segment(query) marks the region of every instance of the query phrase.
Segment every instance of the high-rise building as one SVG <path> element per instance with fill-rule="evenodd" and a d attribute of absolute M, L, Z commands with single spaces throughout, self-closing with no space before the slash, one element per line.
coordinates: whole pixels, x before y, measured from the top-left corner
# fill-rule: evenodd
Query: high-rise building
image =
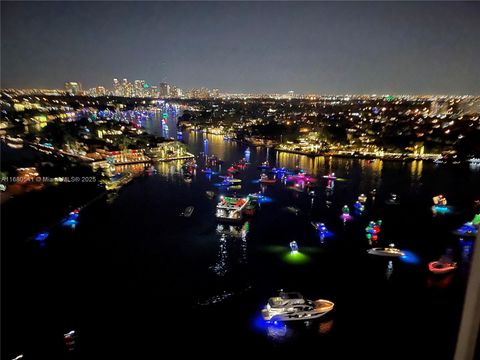
<path fill-rule="evenodd" d="M 146 87 L 144 86 L 149 84 L 146 84 L 145 80 L 135 80 L 134 83 L 134 95 L 137 97 L 143 97 L 145 96 L 146 88 L 147 90 L 149 86 Z"/>
<path fill-rule="evenodd" d="M 70 94 L 73 95 L 77 95 L 81 93 L 82 89 L 81 84 L 77 82 L 65 82 L 64 86 L 65 92 Z"/>
<path fill-rule="evenodd" d="M 106 91 L 105 87 L 101 86 L 97 86 L 96 89 L 96 95 L 99 96 L 104 96 L 106 95 Z"/>
<path fill-rule="evenodd" d="M 148 96 L 156 98 L 159 96 L 158 87 L 154 85 L 151 85 L 150 88 L 150 95 Z"/>
<path fill-rule="evenodd" d="M 134 88 L 132 84 L 125 78 L 122 81 L 122 89 L 123 91 L 122 96 L 127 97 L 132 97 L 134 94 Z"/>
<path fill-rule="evenodd" d="M 177 87 L 173 85 L 170 85 L 169 93 L 169 97 L 174 98 L 178 97 L 177 93 L 178 91 Z"/>
<path fill-rule="evenodd" d="M 121 86 L 119 81 L 117 80 L 119 79 L 114 78 L 113 81 L 113 92 L 114 96 L 121 96 L 122 94 Z"/>
<path fill-rule="evenodd" d="M 159 96 L 162 98 L 166 98 L 170 97 L 170 85 L 166 83 L 160 83 L 159 88 Z"/>

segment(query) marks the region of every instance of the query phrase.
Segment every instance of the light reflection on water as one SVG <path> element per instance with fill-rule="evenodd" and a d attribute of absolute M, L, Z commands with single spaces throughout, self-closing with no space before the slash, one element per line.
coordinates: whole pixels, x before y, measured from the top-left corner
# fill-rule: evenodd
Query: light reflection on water
<path fill-rule="evenodd" d="M 228 260 L 227 245 L 226 234 L 221 234 L 219 241 L 219 246 L 217 258 L 217 262 L 210 268 L 213 271 L 219 276 L 225 276 L 225 275 L 229 269 L 228 270 L 227 261 Z"/>
<path fill-rule="evenodd" d="M 306 333 L 316 333 L 321 336 L 327 335 L 332 331 L 334 323 L 334 319 L 320 319 L 309 321 L 303 321 L 283 322 L 279 321 L 275 323 L 267 323 L 260 315 L 254 319 L 253 326 L 255 330 L 267 336 L 272 341 L 282 343 L 292 341 L 293 339 L 302 337 Z"/>

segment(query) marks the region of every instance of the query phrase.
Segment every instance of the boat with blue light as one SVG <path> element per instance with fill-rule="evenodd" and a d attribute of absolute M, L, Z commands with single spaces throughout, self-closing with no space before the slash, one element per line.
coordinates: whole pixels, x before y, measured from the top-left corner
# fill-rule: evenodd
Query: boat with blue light
<path fill-rule="evenodd" d="M 262 316 L 265 321 L 273 323 L 289 321 L 306 321 L 315 319 L 323 316 L 332 311 L 334 307 L 334 303 L 328 300 L 320 299 L 314 301 L 306 299 L 298 292 L 280 292 L 278 296 L 270 298 L 262 311 Z"/>
<path fill-rule="evenodd" d="M 271 167 L 268 161 L 263 162 L 260 166 L 256 167 L 261 170 L 263 170 L 270 169 Z"/>
<path fill-rule="evenodd" d="M 328 230 L 325 225 L 324 223 L 320 222 L 311 222 L 312 225 L 317 231 L 325 233 L 329 231 Z"/>
<path fill-rule="evenodd" d="M 363 212 L 365 209 L 364 205 L 358 201 L 353 205 L 356 210 L 360 212 Z"/>
<path fill-rule="evenodd" d="M 454 231 L 454 234 L 458 236 L 475 237 L 477 237 L 476 236 L 478 232 L 478 226 L 475 226 L 472 222 L 468 222 L 464 224 L 461 227 Z"/>
<path fill-rule="evenodd" d="M 389 247 L 381 248 L 380 247 L 368 249 L 367 252 L 372 255 L 375 255 L 387 257 L 400 257 L 405 255 L 405 253 L 399 249 L 394 247 L 394 244 L 390 244 Z"/>
<path fill-rule="evenodd" d="M 41 232 L 34 237 L 34 240 L 37 241 L 41 242 L 45 241 L 48 237 L 49 236 L 49 232 L 45 231 L 43 232 Z"/>
<path fill-rule="evenodd" d="M 289 244 L 290 248 L 292 252 L 298 252 L 299 248 L 297 242 L 295 241 L 291 241 Z"/>

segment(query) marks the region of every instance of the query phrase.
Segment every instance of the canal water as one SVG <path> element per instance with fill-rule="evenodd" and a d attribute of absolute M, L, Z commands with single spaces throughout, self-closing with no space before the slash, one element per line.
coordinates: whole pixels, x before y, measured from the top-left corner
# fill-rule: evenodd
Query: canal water
<path fill-rule="evenodd" d="M 451 359 L 455 345 L 473 242 L 453 235 L 452 231 L 474 216 L 473 200 L 480 198 L 480 170 L 466 166 L 441 166 L 423 162 L 389 162 L 326 158 L 311 158 L 247 146 L 218 136 L 186 131 L 181 136 L 200 164 L 192 182 L 186 182 L 181 172 L 181 162 L 157 163 L 119 191 L 90 200 L 102 193 L 90 184 L 66 184 L 11 200 L 2 205 L 3 354 L 8 358 L 22 353 L 28 358 L 161 358 L 174 351 L 177 355 L 192 353 L 218 358 L 242 354 L 281 356 L 285 354 L 310 355 L 331 359 L 350 358 L 352 351 L 360 358 L 416 358 L 425 353 L 426 358 Z M 335 310 L 319 320 L 307 323 L 267 325 L 261 320 L 260 311 L 268 299 L 281 290 L 299 292 L 311 299 L 324 298 L 335 302 Z M 215 219 L 215 207 L 221 195 L 244 195 L 260 191 L 266 196 L 255 216 L 239 226 L 221 225 Z M 320 179 L 313 194 L 288 188 L 282 181 L 268 187 L 258 183 L 261 171 L 256 167 L 266 160 L 278 167 L 298 168 Z M 200 172 L 208 155 L 215 155 L 224 162 L 213 169 L 222 174 L 233 163 L 247 156 L 250 164 L 236 176 L 242 180 L 242 188 L 228 192 L 215 185 L 223 179 Z M 366 254 L 369 244 L 364 232 L 368 222 L 382 219 L 379 246 L 386 246 L 391 243 L 406 251 L 406 257 L 391 261 Z M 428 273 L 426 263 L 438 258 L 450 248 L 460 266 L 454 274 L 438 277 Z M 142 124 L 152 133 L 176 137 L 175 113 L 170 109 L 164 123 L 160 112 Z M 447 197 L 451 210 L 448 214 L 432 214 L 432 197 L 440 193 Z M 86 203 L 73 227 L 57 223 L 71 210 Z M 63 343 L 63 334 L 74 329 L 78 336 L 73 350 L 69 351 Z M 361 192 L 368 196 L 364 211 L 356 214 L 352 206 Z M 311 221 L 325 223 L 331 235 L 321 239 Z M 338 177 L 329 191 L 323 176 L 332 172 Z M 343 205 L 350 205 L 352 220 L 344 221 L 341 217 Z M 299 255 L 292 256 L 288 244 L 295 239 L 299 246 Z M 41 231 L 49 231 L 46 241 L 35 241 L 31 237 Z M 179 216 L 188 205 L 195 208 L 190 219 Z M 386 204 L 391 192 L 398 195 L 399 205 Z M 207 189 L 216 192 L 212 200 L 206 196 Z M 376 198 L 369 195 L 376 188 Z"/>

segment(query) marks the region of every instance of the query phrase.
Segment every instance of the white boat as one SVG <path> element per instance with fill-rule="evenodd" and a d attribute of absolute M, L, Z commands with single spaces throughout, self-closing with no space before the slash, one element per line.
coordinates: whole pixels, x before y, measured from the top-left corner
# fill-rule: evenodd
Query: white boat
<path fill-rule="evenodd" d="M 194 207 L 192 206 L 188 206 L 185 210 L 185 211 L 181 213 L 181 216 L 186 217 L 187 217 L 187 218 L 191 216 L 194 210 Z"/>
<path fill-rule="evenodd" d="M 241 221 L 243 217 L 243 212 L 245 208 L 249 205 L 250 201 L 249 197 L 245 198 L 227 197 L 222 196 L 216 208 L 216 217 L 218 221 L 236 222 Z"/>
<path fill-rule="evenodd" d="M 367 250 L 368 253 L 374 255 L 389 257 L 400 257 L 405 255 L 405 253 L 400 250 L 396 248 L 395 248 L 393 244 L 390 244 L 390 246 L 385 248 L 372 248 Z"/>
<path fill-rule="evenodd" d="M 104 180 L 105 188 L 107 190 L 114 190 L 119 188 L 130 182 L 134 177 L 132 173 L 128 172 L 124 172 L 126 173 L 118 173 L 109 178 Z"/>
<path fill-rule="evenodd" d="M 262 311 L 262 316 L 264 320 L 268 322 L 285 321 L 306 321 L 318 318 L 325 315 L 333 309 L 334 303 L 330 301 L 321 299 L 313 301 L 305 299 L 300 293 L 294 292 L 280 292 L 279 296 L 270 298 L 267 304 Z"/>
<path fill-rule="evenodd" d="M 206 194 L 209 199 L 213 199 L 215 197 L 215 193 L 212 191 L 206 191 Z"/>

